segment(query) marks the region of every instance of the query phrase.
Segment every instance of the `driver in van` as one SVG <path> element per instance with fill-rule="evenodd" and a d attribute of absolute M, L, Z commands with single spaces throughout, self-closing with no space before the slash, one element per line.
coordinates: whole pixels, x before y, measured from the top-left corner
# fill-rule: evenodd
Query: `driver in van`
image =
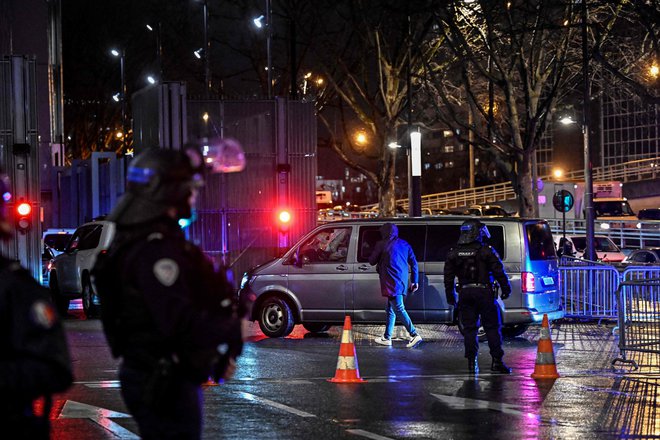
<path fill-rule="evenodd" d="M 502 322 L 496 293 L 494 294 L 493 277 L 502 288 L 502 300 L 508 298 L 512 290 L 501 260 L 495 249 L 485 243 L 490 234 L 486 225 L 475 219 L 469 219 L 462 224 L 457 246 L 449 251 L 444 268 L 444 283 L 447 300 L 450 305 L 456 305 L 455 278 L 459 278 L 457 288 L 459 295 L 458 303 L 459 317 L 464 329 L 465 356 L 468 360 L 468 370 L 470 374 L 477 374 L 479 370 L 477 358 L 478 350 L 478 324 L 480 320 L 485 330 L 492 359 L 491 372 L 510 374 L 511 370 L 503 361 L 502 339 L 501 330 Z"/>

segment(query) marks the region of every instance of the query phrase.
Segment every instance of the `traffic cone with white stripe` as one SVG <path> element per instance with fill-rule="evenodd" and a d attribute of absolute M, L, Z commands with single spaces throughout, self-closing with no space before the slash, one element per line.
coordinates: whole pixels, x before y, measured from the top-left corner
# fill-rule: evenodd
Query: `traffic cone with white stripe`
<path fill-rule="evenodd" d="M 557 371 L 553 347 L 551 339 L 547 313 L 544 314 L 539 341 L 534 373 L 530 376 L 535 379 L 556 379 L 560 377 Z"/>
<path fill-rule="evenodd" d="M 327 381 L 337 383 L 356 383 L 367 382 L 360 377 L 356 353 L 352 332 L 352 328 L 350 316 L 346 315 L 342 335 L 335 377 Z"/>

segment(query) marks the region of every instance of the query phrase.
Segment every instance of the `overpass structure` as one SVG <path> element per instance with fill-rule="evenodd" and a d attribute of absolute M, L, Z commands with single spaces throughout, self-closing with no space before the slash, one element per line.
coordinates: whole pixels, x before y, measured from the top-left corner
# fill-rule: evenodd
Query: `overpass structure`
<path fill-rule="evenodd" d="M 460 208 L 476 204 L 515 203 L 516 197 L 512 184 L 508 182 L 472 188 L 432 194 L 422 196 L 421 204 L 422 210 L 433 210 Z M 660 157 L 631 161 L 606 167 L 598 167 L 593 169 L 593 180 L 615 180 L 627 183 L 648 181 L 660 179 Z M 569 180 L 584 180 L 584 169 L 567 172 L 562 179 Z M 396 205 L 402 208 L 407 212 L 408 208 L 408 198 L 396 200 Z M 643 196 L 660 196 L 660 185 L 652 185 L 655 190 L 656 194 L 650 194 L 645 190 Z M 362 206 L 363 211 L 371 209 L 378 204 Z M 552 180 L 552 175 L 538 176 L 543 180 Z"/>

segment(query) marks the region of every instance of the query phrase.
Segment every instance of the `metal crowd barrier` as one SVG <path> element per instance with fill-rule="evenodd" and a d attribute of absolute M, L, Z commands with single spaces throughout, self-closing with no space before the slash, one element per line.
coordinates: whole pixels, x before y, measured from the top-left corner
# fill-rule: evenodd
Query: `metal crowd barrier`
<path fill-rule="evenodd" d="M 591 261 L 562 257 L 559 271 L 562 300 L 566 318 L 616 318 L 617 314 L 615 293 L 620 282 L 619 273 L 614 267 Z"/>
<path fill-rule="evenodd" d="M 629 276 L 635 278 L 622 281 L 617 291 L 619 342 L 620 357 L 612 361 L 612 367 L 618 362 L 632 365 L 635 370 L 640 366 L 635 360 L 627 359 L 628 352 L 635 352 L 660 354 L 660 276 L 660 268 L 633 267 L 625 270 L 624 277 Z M 656 278 L 644 279 L 643 274 L 655 273 Z"/>

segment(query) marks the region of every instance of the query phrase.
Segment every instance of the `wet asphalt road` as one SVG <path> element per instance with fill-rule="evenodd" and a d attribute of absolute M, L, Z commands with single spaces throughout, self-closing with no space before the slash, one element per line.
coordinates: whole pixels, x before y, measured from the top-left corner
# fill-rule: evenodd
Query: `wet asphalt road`
<path fill-rule="evenodd" d="M 480 361 L 482 372 L 476 379 L 466 375 L 461 336 L 455 328 L 443 326 L 418 326 L 424 342 L 415 349 L 405 349 L 405 341 L 395 341 L 392 348 L 378 346 L 371 341 L 382 331 L 382 327 L 354 326 L 353 332 L 360 375 L 368 382 L 359 384 L 336 384 L 327 382 L 335 373 L 340 342 L 341 327 L 320 335 L 309 334 L 299 325 L 287 339 L 265 339 L 255 324 L 234 378 L 223 385 L 205 387 L 205 439 L 415 439 L 547 439 L 660 438 L 660 418 L 656 414 L 660 397 L 660 359 L 654 354 L 636 358 L 643 366 L 635 373 L 612 369 L 610 362 L 618 356 L 617 336 L 612 334 L 613 323 L 598 324 L 563 321 L 553 323 L 551 331 L 560 378 L 554 381 L 536 381 L 531 379 L 537 351 L 538 328 L 505 343 L 506 361 L 515 371 L 511 376 L 490 374 L 487 344 L 481 344 Z M 66 324 L 76 372 L 76 383 L 66 394 L 56 396 L 52 420 L 54 439 L 87 439 L 138 438 L 136 426 L 125 410 L 116 380 L 117 362 L 112 359 L 105 344 L 99 320 L 86 321 L 75 311 Z"/>

